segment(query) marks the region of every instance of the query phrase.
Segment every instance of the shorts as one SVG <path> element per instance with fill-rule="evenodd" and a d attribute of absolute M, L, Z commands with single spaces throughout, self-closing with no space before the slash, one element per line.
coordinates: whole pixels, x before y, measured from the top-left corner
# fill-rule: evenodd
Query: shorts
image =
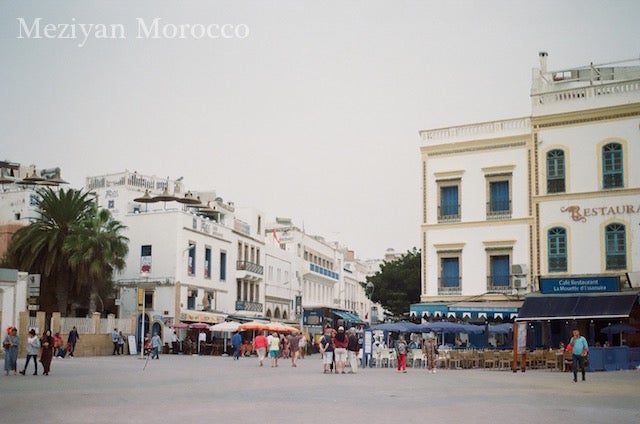
<path fill-rule="evenodd" d="M 333 363 L 333 351 L 329 351 L 331 352 L 324 352 L 323 355 L 323 364 L 328 365 Z"/>
<path fill-rule="evenodd" d="M 347 352 L 346 348 L 335 348 L 334 354 L 336 363 L 337 362 L 346 362 L 347 354 Z"/>
<path fill-rule="evenodd" d="M 270 350 L 269 353 L 270 358 L 277 358 L 279 355 L 279 350 Z"/>

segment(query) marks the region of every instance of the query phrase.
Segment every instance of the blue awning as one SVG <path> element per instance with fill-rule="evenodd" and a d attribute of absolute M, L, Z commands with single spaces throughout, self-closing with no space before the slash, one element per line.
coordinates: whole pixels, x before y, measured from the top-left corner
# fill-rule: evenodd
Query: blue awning
<path fill-rule="evenodd" d="M 354 324 L 363 324 L 366 323 L 362 320 L 356 315 L 348 312 L 336 310 L 331 311 L 346 322 Z"/>

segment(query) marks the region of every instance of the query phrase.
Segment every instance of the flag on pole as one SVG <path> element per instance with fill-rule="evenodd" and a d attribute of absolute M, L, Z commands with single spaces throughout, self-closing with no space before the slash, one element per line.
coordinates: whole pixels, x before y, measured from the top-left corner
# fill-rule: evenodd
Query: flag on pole
<path fill-rule="evenodd" d="M 274 241 L 277 244 L 275 245 L 280 245 L 280 242 L 277 236 L 276 230 L 274 228 L 272 232 L 272 233 Z"/>

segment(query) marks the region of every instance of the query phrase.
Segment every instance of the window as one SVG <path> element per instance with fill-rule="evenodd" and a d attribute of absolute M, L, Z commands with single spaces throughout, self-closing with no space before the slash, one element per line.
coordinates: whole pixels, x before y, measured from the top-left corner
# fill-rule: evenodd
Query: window
<path fill-rule="evenodd" d="M 498 181 L 489 181 L 489 191 L 488 214 L 487 212 L 488 217 L 501 218 L 510 215 L 510 197 L 509 180 L 502 180 Z"/>
<path fill-rule="evenodd" d="M 547 153 L 546 160 L 547 193 L 564 193 L 566 189 L 565 186 L 565 162 L 563 150 L 556 149 Z"/>
<path fill-rule="evenodd" d="M 226 281 L 226 269 L 227 263 L 226 265 L 227 260 L 227 256 L 226 252 L 222 251 L 220 253 L 220 280 L 222 281 Z"/>
<path fill-rule="evenodd" d="M 606 270 L 617 270 L 626 269 L 626 232 L 624 224 L 614 223 L 606 226 L 605 231 L 606 267 Z"/>
<path fill-rule="evenodd" d="M 441 260 L 441 274 L 439 292 L 445 292 L 460 291 L 460 276 L 459 257 L 443 257 Z"/>
<path fill-rule="evenodd" d="M 556 227 L 549 230 L 547 234 L 548 244 L 548 272 L 567 272 L 567 241 L 566 230 L 560 227 Z"/>
<path fill-rule="evenodd" d="M 439 189 L 440 198 L 438 214 L 438 222 L 451 221 L 456 221 L 460 219 L 459 191 L 460 179 L 455 182 L 447 182 L 440 183 L 440 191 Z"/>
<path fill-rule="evenodd" d="M 211 277 L 211 250 L 210 246 L 205 248 L 204 269 L 204 277 L 208 279 L 212 278 Z"/>
<path fill-rule="evenodd" d="M 152 245 L 141 245 L 141 258 L 140 271 L 144 273 L 150 273 L 152 266 Z"/>
<path fill-rule="evenodd" d="M 610 143 L 603 146 L 602 151 L 603 186 L 604 189 L 615 188 L 619 188 L 623 187 L 623 171 L 622 150 L 622 146 L 618 143 Z"/>
<path fill-rule="evenodd" d="M 508 288 L 510 287 L 510 255 L 490 255 L 489 260 L 490 273 L 489 280 L 489 289 L 499 289 L 497 290 Z"/>
<path fill-rule="evenodd" d="M 195 255 L 196 251 L 196 246 L 195 244 L 190 242 L 189 244 L 188 251 L 188 258 L 187 271 L 188 275 L 192 276 L 195 275 L 196 257 Z"/>
<path fill-rule="evenodd" d="M 197 295 L 197 290 L 189 290 L 188 292 L 187 305 L 187 309 L 191 310 L 195 310 L 196 301 Z"/>

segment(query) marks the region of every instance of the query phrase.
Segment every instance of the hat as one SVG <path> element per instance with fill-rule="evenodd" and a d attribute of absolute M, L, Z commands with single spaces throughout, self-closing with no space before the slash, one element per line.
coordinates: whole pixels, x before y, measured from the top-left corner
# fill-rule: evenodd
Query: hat
<path fill-rule="evenodd" d="M 342 326 L 341 325 L 338 329 L 338 331 L 344 331 L 344 327 Z"/>

